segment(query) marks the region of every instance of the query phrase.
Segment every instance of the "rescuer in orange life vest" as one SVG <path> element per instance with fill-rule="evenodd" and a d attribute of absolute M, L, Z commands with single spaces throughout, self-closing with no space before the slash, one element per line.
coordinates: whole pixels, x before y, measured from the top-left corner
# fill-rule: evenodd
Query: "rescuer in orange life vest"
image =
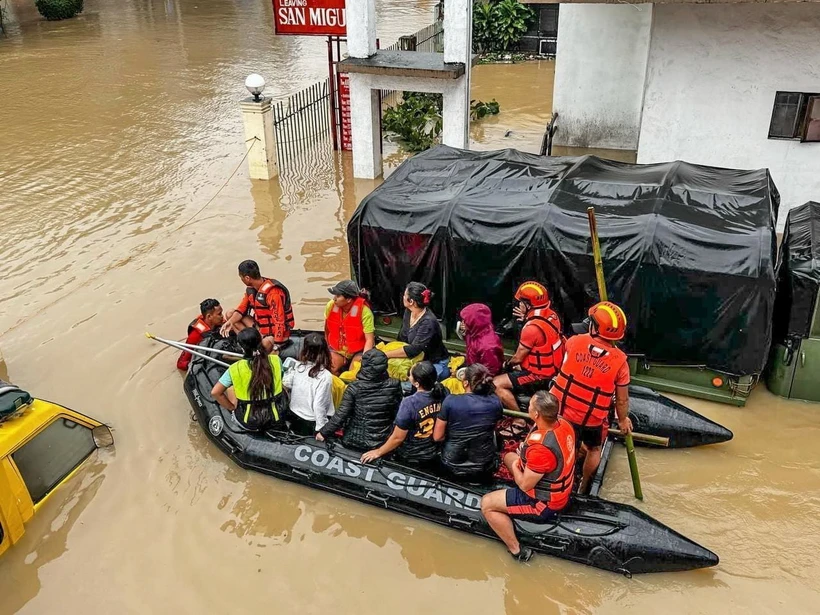
<path fill-rule="evenodd" d="M 238 268 L 239 278 L 246 287 L 246 292 L 238 308 L 227 312 L 227 320 L 219 332 L 226 337 L 231 331 L 238 332 L 248 327 L 256 327 L 262 336 L 264 349 L 270 353 L 276 345 L 283 345 L 289 341 L 291 331 L 294 327 L 294 318 L 288 289 L 281 283 L 275 280 L 262 277 L 257 263 L 251 260 L 241 262 Z"/>
<path fill-rule="evenodd" d="M 547 390 L 564 357 L 564 341 L 559 316 L 550 308 L 550 301 L 546 288 L 538 282 L 529 281 L 520 285 L 515 295 L 516 305 L 513 312 L 518 319 L 524 321 L 517 350 L 505 366 L 521 368 L 496 376 L 494 381 L 496 392 L 505 408 L 512 410 L 519 410 L 515 396 L 525 394 L 531 395 L 540 390 Z"/>
<path fill-rule="evenodd" d="M 373 313 L 366 300 L 367 295 L 366 291 L 360 290 L 355 281 L 343 280 L 328 290 L 333 297 L 328 303 L 325 310 L 325 336 L 331 352 L 331 371 L 337 376 L 355 361 L 361 361 L 362 354 L 375 346 L 375 326 Z"/>
<path fill-rule="evenodd" d="M 514 558 L 523 562 L 530 559 L 533 550 L 520 545 L 515 533 L 512 518 L 541 524 L 547 522 L 568 506 L 573 488 L 576 447 L 573 427 L 565 420 L 558 416 L 558 401 L 547 391 L 539 391 L 530 399 L 528 414 L 535 424 L 517 453 L 509 451 L 504 457 L 504 463 L 514 478 L 515 487 L 497 490 L 484 495 L 481 501 L 481 511 L 490 526 L 503 541 Z"/>
<path fill-rule="evenodd" d="M 613 303 L 607 301 L 596 304 L 589 310 L 590 332 L 571 337 L 566 343 L 566 357 L 549 391 L 558 399 L 561 416 L 572 424 L 575 430 L 576 440 L 583 446 L 581 454 L 585 454 L 580 491 L 585 490 L 600 461 L 602 444 L 605 440 L 608 417 L 614 400 L 619 427 L 624 433 L 632 433 L 632 423 L 628 416 L 630 372 L 626 354 L 613 344 L 624 337 L 626 329 L 626 317 L 622 309 Z"/>
<path fill-rule="evenodd" d="M 200 303 L 200 315 L 188 325 L 188 336 L 186 340 L 186 344 L 200 345 L 205 334 L 217 331 L 224 324 L 225 320 L 223 314 L 223 310 L 218 300 L 209 298 Z M 177 364 L 178 369 L 187 370 L 192 358 L 191 352 L 183 351 L 178 359 Z"/>

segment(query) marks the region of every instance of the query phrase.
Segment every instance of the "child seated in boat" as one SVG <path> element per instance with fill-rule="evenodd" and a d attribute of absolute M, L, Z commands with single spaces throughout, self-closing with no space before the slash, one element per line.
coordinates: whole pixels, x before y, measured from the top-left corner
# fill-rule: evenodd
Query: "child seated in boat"
<path fill-rule="evenodd" d="M 342 442 L 345 447 L 364 451 L 379 447 L 387 440 L 402 397 L 401 382 L 388 376 L 388 359 L 384 352 L 375 348 L 363 353 L 361 366 L 356 379 L 347 386 L 340 405 L 333 416 L 317 433 L 316 439 L 322 441 L 329 438 L 340 428 L 344 428 Z"/>
<path fill-rule="evenodd" d="M 432 436 L 436 416 L 440 413 L 442 403 L 447 395 L 447 390 L 437 381 L 437 371 L 431 362 L 423 361 L 413 366 L 410 372 L 410 383 L 417 389 L 414 394 L 403 399 L 400 405 L 390 437 L 382 446 L 364 453 L 361 458 L 362 463 L 367 463 L 387 455 L 398 448 L 396 455 L 403 462 L 426 465 L 437 459 L 438 451 Z"/>
<path fill-rule="evenodd" d="M 463 480 L 486 480 L 496 471 L 499 462 L 497 452 L 495 433 L 495 425 L 503 416 L 501 402 L 496 395 L 492 377 L 486 367 L 481 364 L 474 364 L 465 368 L 463 385 L 466 393 L 462 395 L 450 395 L 444 400 L 434 428 L 433 437 L 436 442 L 442 442 L 441 458 L 444 468 L 452 475 Z"/>
<path fill-rule="evenodd" d="M 218 332 L 220 327 L 224 324 L 225 320 L 223 313 L 223 309 L 218 300 L 210 298 L 203 300 L 200 304 L 200 315 L 188 325 L 188 335 L 186 341 L 187 344 L 196 345 L 200 345 L 205 335 L 211 333 Z M 192 358 L 191 352 L 183 351 L 178 359 L 177 364 L 178 369 L 187 370 Z"/>

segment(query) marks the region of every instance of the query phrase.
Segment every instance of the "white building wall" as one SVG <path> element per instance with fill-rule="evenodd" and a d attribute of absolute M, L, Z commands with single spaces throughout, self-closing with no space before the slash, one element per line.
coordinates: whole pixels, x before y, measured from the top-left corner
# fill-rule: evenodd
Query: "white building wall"
<path fill-rule="evenodd" d="M 777 230 L 783 230 L 787 209 L 811 199 L 820 201 L 820 145 L 767 139 L 775 92 L 779 90 L 820 92 L 820 3 L 792 4 L 656 5 L 637 162 L 646 163 L 679 159 L 695 163 L 734 168 L 769 168 L 782 197 Z"/>
<path fill-rule="evenodd" d="M 560 8 L 553 107 L 559 116 L 555 141 L 556 145 L 616 149 L 637 149 L 653 10 L 653 4 L 618 4 L 612 5 L 590 4 L 562 4 Z"/>

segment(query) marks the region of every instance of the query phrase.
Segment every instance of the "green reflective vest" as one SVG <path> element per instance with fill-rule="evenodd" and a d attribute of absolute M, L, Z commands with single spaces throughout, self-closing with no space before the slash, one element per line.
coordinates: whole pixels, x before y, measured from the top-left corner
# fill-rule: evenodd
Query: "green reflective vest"
<path fill-rule="evenodd" d="M 243 423 L 247 424 L 250 416 L 250 404 L 246 403 L 251 401 L 249 389 L 252 376 L 251 366 L 249 360 L 243 359 L 230 365 L 229 370 L 234 391 L 239 404 L 238 413 L 244 405 Z M 282 366 L 279 357 L 275 355 L 269 355 L 268 357 L 273 375 L 274 391 L 270 397 L 260 401 L 269 401 L 275 423 L 280 420 L 279 412 L 275 404 L 275 398 L 282 394 Z"/>

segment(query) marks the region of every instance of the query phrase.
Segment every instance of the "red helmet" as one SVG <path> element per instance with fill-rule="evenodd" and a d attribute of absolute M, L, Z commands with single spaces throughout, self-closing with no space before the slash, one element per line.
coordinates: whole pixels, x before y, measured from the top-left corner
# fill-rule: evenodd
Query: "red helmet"
<path fill-rule="evenodd" d="M 514 298 L 518 301 L 525 302 L 537 309 L 550 306 L 550 299 L 546 288 L 538 282 L 534 281 L 528 281 L 521 284 L 515 294 Z"/>
<path fill-rule="evenodd" d="M 596 304 L 590 308 L 588 313 L 591 319 L 596 325 L 598 336 L 609 341 L 616 341 L 621 339 L 625 336 L 627 322 L 625 314 L 619 306 L 609 301 L 604 301 Z"/>

